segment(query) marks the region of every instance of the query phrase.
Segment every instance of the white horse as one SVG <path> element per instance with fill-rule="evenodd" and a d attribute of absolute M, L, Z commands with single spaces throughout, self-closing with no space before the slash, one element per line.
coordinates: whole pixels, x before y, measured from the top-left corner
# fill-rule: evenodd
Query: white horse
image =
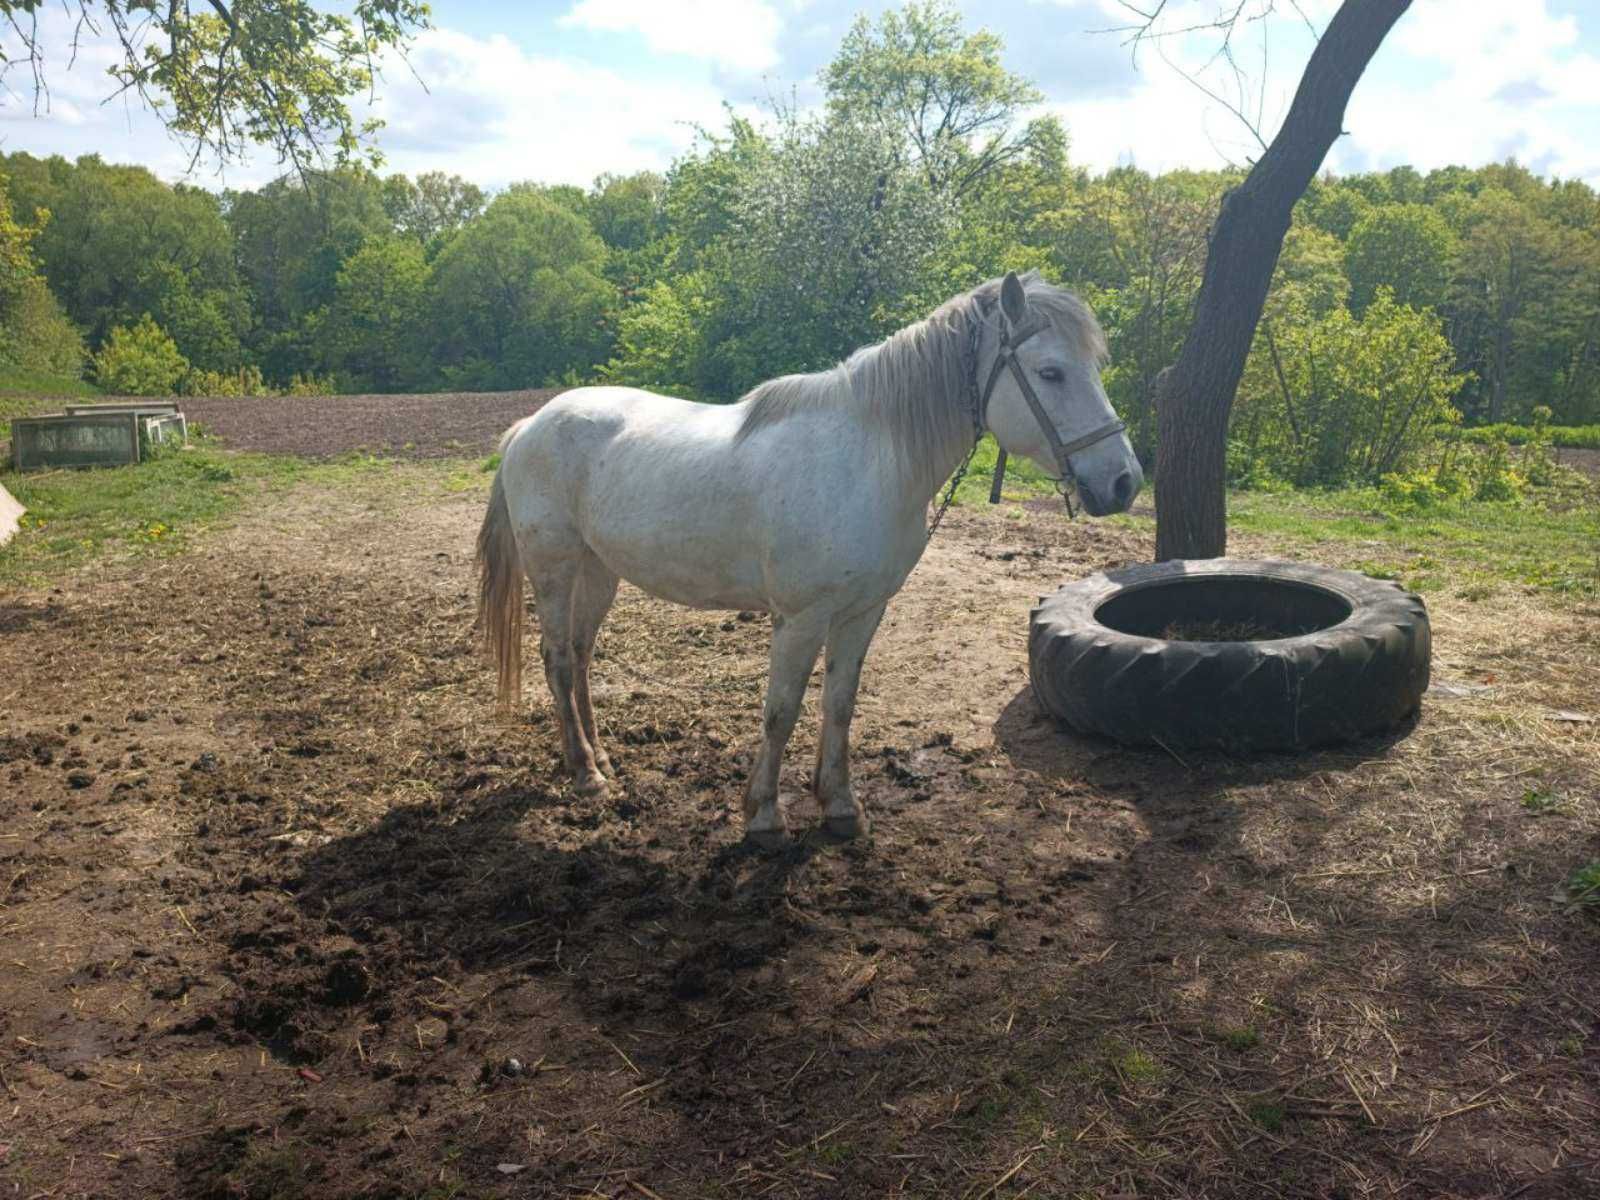
<path fill-rule="evenodd" d="M 848 737 L 863 660 L 889 598 L 900 589 L 926 547 L 928 503 L 987 428 L 1010 455 L 1026 455 L 1077 493 L 1089 514 L 1125 511 L 1142 485 L 1141 468 L 1100 384 L 1105 336 L 1081 300 L 1031 274 L 989 281 L 831 370 L 768 380 L 734 405 L 697 404 L 624 387 L 580 388 L 564 393 L 508 431 L 477 546 L 480 574 L 479 621 L 498 670 L 502 711 L 519 698 L 524 574 L 533 585 L 545 669 L 569 767 L 582 794 L 603 794 L 610 762 L 597 740 L 587 681 L 596 636 L 622 578 L 655 596 L 694 607 L 770 612 L 773 632 L 761 744 L 745 790 L 746 835 L 768 844 L 788 836 L 778 800 L 779 767 L 818 654 L 826 644 L 823 721 L 812 785 L 829 832 L 848 838 L 868 828 L 850 787 Z"/>

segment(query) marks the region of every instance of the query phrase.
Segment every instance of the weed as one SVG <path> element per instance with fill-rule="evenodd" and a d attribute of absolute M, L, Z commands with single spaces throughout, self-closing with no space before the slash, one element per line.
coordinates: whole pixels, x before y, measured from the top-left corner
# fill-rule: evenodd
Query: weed
<path fill-rule="evenodd" d="M 1242 1052 L 1253 1048 L 1260 1043 L 1260 1036 L 1254 1028 L 1247 1026 L 1225 1027 L 1211 1031 L 1211 1037 L 1233 1051 Z"/>
<path fill-rule="evenodd" d="M 1131 1083 L 1154 1083 L 1164 1075 L 1161 1066 L 1152 1056 L 1137 1048 L 1133 1048 L 1120 1056 L 1116 1061 L 1116 1067 L 1120 1074 Z"/>
<path fill-rule="evenodd" d="M 1525 789 L 1521 799 L 1521 805 L 1529 813 L 1536 816 L 1550 815 L 1560 811 L 1560 797 L 1548 789 L 1541 786 L 1532 786 Z"/>
<path fill-rule="evenodd" d="M 1267 1101 L 1255 1101 L 1250 1104 L 1247 1113 L 1252 1121 L 1266 1131 L 1274 1133 L 1281 1130 L 1286 1120 L 1287 1114 L 1285 1109 L 1281 1104 Z"/>
<path fill-rule="evenodd" d="M 1600 916 L 1600 860 L 1592 860 L 1574 872 L 1567 881 L 1567 892 L 1573 907 L 1587 912 L 1591 915 Z"/>
<path fill-rule="evenodd" d="M 816 1159 L 824 1164 L 837 1166 L 849 1160 L 856 1152 L 856 1148 L 849 1142 L 827 1143 L 816 1151 Z"/>

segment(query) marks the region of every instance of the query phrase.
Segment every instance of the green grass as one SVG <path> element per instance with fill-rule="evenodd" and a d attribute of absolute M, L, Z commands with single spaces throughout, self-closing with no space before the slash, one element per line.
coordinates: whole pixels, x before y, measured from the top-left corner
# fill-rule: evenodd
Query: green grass
<path fill-rule="evenodd" d="M 1600 504 L 1593 497 L 1573 507 L 1573 493 L 1551 493 L 1554 503 L 1546 505 L 1536 498 L 1512 503 L 1461 501 L 1415 511 L 1402 511 L 1374 488 L 1336 491 L 1234 492 L 1229 495 L 1229 532 L 1261 535 L 1278 544 L 1381 578 L 1392 578 L 1423 594 L 1446 590 L 1470 600 L 1485 600 L 1506 583 L 1574 597 L 1589 597 L 1600 593 Z M 1029 460 L 1010 459 L 999 512 L 1015 519 L 1025 519 L 1020 501 L 1055 497 L 1054 483 Z M 957 492 L 957 504 L 986 507 L 997 449 L 993 439 L 986 436 Z M 1107 519 L 1112 523 L 1147 531 L 1154 525 L 1150 518 L 1124 515 Z"/>
<path fill-rule="evenodd" d="M 1567 890 L 1572 906 L 1596 916 L 1600 916 L 1600 860 L 1594 860 L 1575 871 L 1568 879 Z"/>
<path fill-rule="evenodd" d="M 1496 586 L 1511 584 L 1574 597 L 1594 596 L 1600 589 L 1600 512 L 1592 505 L 1555 512 L 1536 503 L 1461 502 L 1413 512 L 1398 511 L 1373 489 L 1334 492 L 1236 493 L 1229 497 L 1229 527 L 1232 532 L 1256 534 L 1380 578 L 1392 578 L 1421 593 L 1444 591 L 1479 601 L 1493 594 Z"/>
<path fill-rule="evenodd" d="M 1532 815 L 1537 816 L 1555 814 L 1561 811 L 1561 798 L 1545 787 L 1528 787 L 1524 791 L 1521 801 L 1522 808 Z"/>
<path fill-rule="evenodd" d="M 27 509 L 17 536 L 0 551 L 0 585 L 38 585 L 98 557 L 115 554 L 163 555 L 181 552 L 198 536 L 225 522 L 253 498 L 304 481 L 341 486 L 369 486 L 379 493 L 402 491 L 414 496 L 418 485 L 445 495 L 487 488 L 487 479 L 474 461 L 413 463 L 366 456 L 351 456 L 326 462 L 222 451 L 200 439 L 188 449 L 163 451 L 137 467 L 21 473 L 0 472 L 0 481 Z"/>
<path fill-rule="evenodd" d="M 957 491 L 956 503 L 962 505 L 987 504 L 998 450 L 997 444 L 991 435 L 986 435 L 979 445 L 970 466 Z M 1025 499 L 1055 496 L 1055 486 L 1051 479 L 1028 459 L 1012 457 L 1008 460 L 1001 500 L 1012 504 Z M 943 499 L 944 489 L 940 489 L 939 500 Z"/>
<path fill-rule="evenodd" d="M 84 398 L 99 395 L 98 389 L 85 380 L 26 371 L 0 363 L 0 440 L 10 439 L 10 422 L 13 418 L 43 414 L 59 410 L 64 398 Z"/>

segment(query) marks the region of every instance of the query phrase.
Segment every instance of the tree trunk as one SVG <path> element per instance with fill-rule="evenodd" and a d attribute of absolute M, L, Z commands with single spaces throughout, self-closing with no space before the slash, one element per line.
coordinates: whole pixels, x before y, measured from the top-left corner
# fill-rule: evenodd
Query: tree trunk
<path fill-rule="evenodd" d="M 1226 551 L 1225 453 L 1228 418 L 1295 202 L 1301 197 L 1342 129 L 1344 113 L 1354 86 L 1391 27 L 1407 11 L 1411 0 L 1346 0 L 1333 17 L 1310 58 L 1282 128 L 1243 182 L 1225 196 L 1213 228 L 1193 321 L 1176 363 L 1158 378 L 1157 559 L 1219 557 Z"/>

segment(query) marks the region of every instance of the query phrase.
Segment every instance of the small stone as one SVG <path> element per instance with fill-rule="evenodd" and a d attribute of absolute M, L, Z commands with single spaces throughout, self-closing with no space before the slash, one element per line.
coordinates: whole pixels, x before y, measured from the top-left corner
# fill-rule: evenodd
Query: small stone
<path fill-rule="evenodd" d="M 751 622 L 757 619 L 758 614 L 753 611 L 745 610 L 737 612 L 737 619 L 742 622 Z"/>
<path fill-rule="evenodd" d="M 518 1059 L 514 1057 L 508 1057 L 502 1065 L 502 1070 L 504 1074 L 511 1076 L 518 1076 L 524 1073 L 525 1068 L 523 1063 Z"/>
<path fill-rule="evenodd" d="M 74 789 L 80 790 L 89 787 L 95 780 L 95 775 L 87 771 L 81 770 L 73 770 L 67 776 L 67 783 Z"/>

